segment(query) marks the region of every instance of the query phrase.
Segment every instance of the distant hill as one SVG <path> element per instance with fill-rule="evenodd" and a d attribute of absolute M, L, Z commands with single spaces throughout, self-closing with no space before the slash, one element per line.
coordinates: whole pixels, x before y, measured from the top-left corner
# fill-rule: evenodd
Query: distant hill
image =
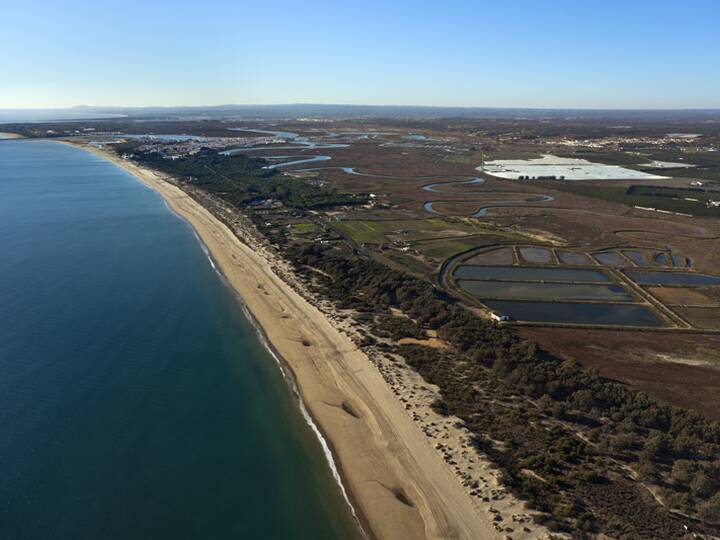
<path fill-rule="evenodd" d="M 83 106 L 61 109 L 0 109 L 0 123 L 19 122 L 38 122 L 60 120 L 124 117 L 167 118 L 219 118 L 224 117 L 250 119 L 280 119 L 310 117 L 317 118 L 411 118 L 429 119 L 436 118 L 469 118 L 527 119 L 604 120 L 699 121 L 720 122 L 720 109 L 690 110 L 611 110 L 490 108 L 468 107 L 439 107 L 321 104 L 251 105 L 229 105 L 193 107 L 105 107 Z"/>

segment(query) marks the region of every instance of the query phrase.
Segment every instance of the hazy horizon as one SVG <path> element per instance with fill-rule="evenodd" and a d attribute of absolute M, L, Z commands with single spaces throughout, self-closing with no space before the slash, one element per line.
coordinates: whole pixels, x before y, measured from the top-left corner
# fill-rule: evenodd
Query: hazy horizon
<path fill-rule="evenodd" d="M 708 0 L 692 0 L 681 5 L 671 1 L 605 2 L 580 3 L 563 0 L 539 7 L 532 1 L 517 1 L 510 12 L 504 2 L 491 1 L 478 5 L 455 1 L 421 7 L 409 1 L 335 4 L 330 2 L 253 4 L 211 0 L 200 9 L 186 0 L 148 3 L 130 0 L 110 10 L 107 5 L 71 0 L 61 3 L 44 1 L 4 5 L 0 47 L 14 52 L 4 60 L 0 92 L 0 108 L 66 108 L 89 102 L 103 107 L 172 106 L 205 106 L 234 103 L 246 104 L 331 103 L 374 106 L 393 104 L 409 106 L 576 109 L 720 109 L 720 74 L 712 68 L 720 54 L 716 32 L 720 19 L 716 4 Z"/>
<path fill-rule="evenodd" d="M 557 120 L 632 122 L 652 122 L 691 123 L 695 125 L 720 122 L 720 109 L 590 109 L 542 108 L 456 107 L 389 105 L 306 104 L 225 104 L 212 106 L 188 106 L 100 107 L 83 105 L 66 108 L 34 108 L 0 109 L 0 126 L 25 123 L 93 121 L 130 119 L 171 118 L 188 120 L 199 119 L 271 120 L 276 121 L 293 118 L 310 118 L 336 120 L 357 118 L 430 120 L 445 118 L 512 120 L 552 119 Z"/>
<path fill-rule="evenodd" d="M 440 109 L 494 110 L 563 111 L 664 111 L 720 111 L 720 105 L 712 107 L 661 107 L 657 108 L 647 107 L 565 107 L 561 106 L 547 107 L 537 107 L 478 105 L 450 105 L 387 103 L 380 104 L 362 103 L 316 102 L 250 103 L 223 103 L 190 105 L 186 104 L 170 105 L 158 103 L 135 105 L 111 105 L 81 104 L 58 107 L 0 107 L 0 111 L 66 111 L 75 110 L 112 111 L 154 109 L 194 109 L 247 108 L 317 107 L 377 108 Z"/>

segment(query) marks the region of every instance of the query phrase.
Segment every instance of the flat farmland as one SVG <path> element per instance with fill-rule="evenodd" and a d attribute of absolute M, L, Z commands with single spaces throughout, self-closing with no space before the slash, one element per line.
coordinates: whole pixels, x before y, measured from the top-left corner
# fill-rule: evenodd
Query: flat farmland
<path fill-rule="evenodd" d="M 710 330 L 720 330 L 720 308 L 714 307 L 680 307 L 674 308 L 679 315 L 698 328 Z"/>
<path fill-rule="evenodd" d="M 366 243 L 377 244 L 390 243 L 394 241 L 410 242 L 422 240 L 441 238 L 448 238 L 487 233 L 493 229 L 478 223 L 473 223 L 469 221 L 438 218 L 429 218 L 427 219 L 403 220 L 381 220 L 375 221 L 365 220 L 332 222 L 331 226 L 339 232 L 347 236 L 357 243 L 361 244 Z"/>
<path fill-rule="evenodd" d="M 590 329 L 578 329 L 522 327 L 517 330 L 520 335 L 537 342 L 542 348 L 562 358 L 575 360 L 585 367 L 597 369 L 602 376 L 625 383 L 663 402 L 698 411 L 713 419 L 720 420 L 720 335 L 678 334 Z"/>
<path fill-rule="evenodd" d="M 705 305 L 720 304 L 720 287 L 695 288 L 681 287 L 649 287 L 648 290 L 651 294 L 665 303 L 672 305 Z"/>

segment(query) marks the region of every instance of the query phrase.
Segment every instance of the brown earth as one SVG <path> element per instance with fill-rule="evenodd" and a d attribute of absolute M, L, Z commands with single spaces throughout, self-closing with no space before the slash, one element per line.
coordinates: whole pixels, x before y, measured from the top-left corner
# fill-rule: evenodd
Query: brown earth
<path fill-rule="evenodd" d="M 720 288 L 716 287 L 712 288 L 709 293 L 706 289 L 683 287 L 649 287 L 648 291 L 653 295 L 665 303 L 670 304 L 715 304 L 720 302 Z"/>
<path fill-rule="evenodd" d="M 693 325 L 699 328 L 711 330 L 720 330 L 720 308 L 707 307 L 678 307 L 673 309 L 681 316 Z"/>
<path fill-rule="evenodd" d="M 628 384 L 662 402 L 698 411 L 710 418 L 720 421 L 720 335 L 686 334 L 675 334 L 648 332 L 527 327 L 518 329 L 519 335 L 537 342 L 544 349 L 562 358 L 575 360 L 587 368 L 596 368 L 602 376 Z"/>

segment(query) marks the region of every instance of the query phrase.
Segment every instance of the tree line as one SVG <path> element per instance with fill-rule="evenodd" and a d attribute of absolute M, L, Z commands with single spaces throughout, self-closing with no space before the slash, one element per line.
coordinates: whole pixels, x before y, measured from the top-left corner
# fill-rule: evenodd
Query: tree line
<path fill-rule="evenodd" d="M 266 169 L 267 161 L 234 154 L 223 155 L 212 149 L 203 149 L 195 154 L 168 160 L 155 152 L 139 152 L 136 145 L 131 144 L 128 148 L 118 145 L 116 151 L 120 153 L 131 151 L 134 160 L 196 186 L 238 208 L 243 208 L 265 200 L 277 201 L 290 208 L 307 209 L 317 209 L 335 206 L 365 204 L 368 196 L 338 192 L 334 187 L 315 185 L 299 178 L 284 174 L 273 169 Z"/>
<path fill-rule="evenodd" d="M 459 417 L 473 434 L 474 445 L 502 468 L 505 485 L 539 511 L 548 527 L 580 537 L 601 532 L 617 538 L 679 538 L 687 534 L 684 527 L 689 521 L 696 532 L 717 532 L 720 518 L 720 425 L 693 411 L 657 403 L 644 393 L 601 377 L 596 371 L 582 368 L 579 364 L 554 357 L 527 340 L 521 339 L 510 329 L 479 317 L 454 301 L 429 283 L 374 261 L 314 245 L 290 246 L 284 252 L 318 292 L 332 299 L 341 309 L 352 309 L 373 327 L 375 336 L 417 337 L 432 329 L 452 347 L 445 351 L 419 345 L 381 346 L 401 356 L 429 382 L 440 387 L 440 399 L 433 405 L 438 412 Z M 659 505 L 635 479 L 654 485 L 665 504 Z M 697 520 L 688 520 L 669 508 L 692 515 Z"/>

